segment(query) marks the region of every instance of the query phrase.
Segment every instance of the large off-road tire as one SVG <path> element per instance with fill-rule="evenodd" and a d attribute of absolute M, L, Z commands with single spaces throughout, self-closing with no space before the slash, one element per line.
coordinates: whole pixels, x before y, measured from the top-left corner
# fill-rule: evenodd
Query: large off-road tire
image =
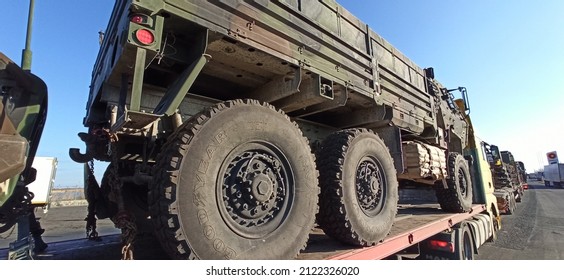
<path fill-rule="evenodd" d="M 235 100 L 218 104 L 193 117 L 177 130 L 169 139 L 158 158 L 150 193 L 150 207 L 157 235 L 164 249 L 173 259 L 293 259 L 304 248 L 315 222 L 319 190 L 315 160 L 308 143 L 297 126 L 281 111 L 277 111 L 273 106 L 253 100 Z"/>
<path fill-rule="evenodd" d="M 444 185 L 440 184 L 436 187 L 436 193 L 437 199 L 442 209 L 447 212 L 461 213 L 469 211 L 472 206 L 472 198 L 473 198 L 471 177 L 468 163 L 463 156 L 457 153 L 450 153 L 448 160 L 449 176 L 446 181 L 448 186 L 445 190 Z"/>
<path fill-rule="evenodd" d="M 390 230 L 397 212 L 398 196 L 398 184 L 396 171 L 388 149 L 380 138 L 372 132 L 366 129 L 349 129 L 347 130 L 339 131 L 327 137 L 323 142 L 317 155 L 321 189 L 318 223 L 326 234 L 344 243 L 363 246 L 371 246 L 384 239 Z"/>

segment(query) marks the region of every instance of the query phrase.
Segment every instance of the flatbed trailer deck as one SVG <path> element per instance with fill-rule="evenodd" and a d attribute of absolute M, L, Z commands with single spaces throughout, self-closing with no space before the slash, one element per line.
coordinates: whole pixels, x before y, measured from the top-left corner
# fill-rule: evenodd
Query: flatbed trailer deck
<path fill-rule="evenodd" d="M 440 232 L 450 229 L 456 224 L 470 219 L 485 210 L 485 205 L 475 204 L 470 212 L 456 214 L 443 212 L 436 204 L 410 205 L 400 205 L 396 221 L 388 237 L 382 242 L 374 246 L 362 248 L 345 245 L 325 235 L 321 229 L 315 228 L 310 235 L 307 247 L 296 259 L 301 260 L 373 260 L 384 259 L 399 253 L 408 248 Z M 98 241 L 93 241 L 85 238 L 49 243 L 48 249 L 34 258 L 40 260 L 84 260 L 89 259 L 108 260 L 121 258 L 121 242 L 120 235 L 105 235 Z M 134 258 L 142 260 L 157 260 L 168 259 L 167 255 L 157 246 L 143 246 L 142 244 L 157 242 L 151 237 L 144 236 L 139 239 L 140 246 L 136 247 Z M 8 249 L 0 249 L 0 258 L 8 258 Z"/>
<path fill-rule="evenodd" d="M 311 234 L 306 250 L 299 255 L 298 259 L 364 260 L 371 259 L 373 260 L 386 258 L 398 253 L 407 248 L 443 231 L 451 229 L 454 225 L 469 219 L 485 210 L 485 205 L 474 205 L 470 212 L 454 214 L 445 212 L 438 208 L 438 205 L 430 204 L 425 205 L 400 205 L 396 219 L 389 235 L 380 243 L 374 246 L 362 248 L 347 246 L 340 244 L 323 234 L 323 232 L 317 229 Z M 327 250 L 334 247 L 333 251 Z"/>

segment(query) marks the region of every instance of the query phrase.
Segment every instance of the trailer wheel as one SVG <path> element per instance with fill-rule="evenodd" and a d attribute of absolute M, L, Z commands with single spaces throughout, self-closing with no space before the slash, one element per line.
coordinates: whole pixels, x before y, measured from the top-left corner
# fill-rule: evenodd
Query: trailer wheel
<path fill-rule="evenodd" d="M 466 222 L 462 222 L 453 227 L 453 231 L 444 231 L 435 235 L 420 243 L 420 255 L 415 259 L 424 260 L 473 260 L 475 256 L 474 238 L 471 230 L 469 226 Z"/>
<path fill-rule="evenodd" d="M 517 191 L 516 198 L 516 202 L 518 203 L 522 202 L 522 200 L 523 192 L 519 191 Z"/>
<path fill-rule="evenodd" d="M 472 185 L 468 163 L 463 156 L 457 153 L 450 153 L 448 163 L 450 177 L 446 180 L 448 188 L 445 189 L 440 183 L 436 188 L 436 194 L 438 202 L 443 210 L 449 212 L 461 213 L 469 211 L 472 205 Z"/>
<path fill-rule="evenodd" d="M 511 215 L 515 212 L 516 208 L 516 203 L 515 194 L 512 192 L 510 192 L 508 206 L 507 214 L 510 215 Z"/>
<path fill-rule="evenodd" d="M 498 212 L 496 211 L 497 207 L 495 205 L 491 205 L 491 207 L 490 211 L 492 214 L 492 236 L 486 240 L 490 242 L 494 242 L 497 240 L 497 236 L 499 229 L 500 231 L 501 219 Z"/>
<path fill-rule="evenodd" d="M 474 260 L 475 256 L 474 251 L 474 240 L 470 229 L 467 224 L 463 223 L 460 228 L 456 229 L 456 239 L 455 256 L 454 260 Z"/>
<path fill-rule="evenodd" d="M 319 191 L 314 157 L 308 143 L 297 126 L 281 111 L 277 111 L 273 106 L 253 100 L 235 100 L 218 104 L 193 117 L 177 130 L 169 139 L 158 158 L 150 195 L 151 211 L 158 237 L 164 248 L 173 259 L 292 259 L 304 248 L 315 221 Z"/>
<path fill-rule="evenodd" d="M 398 184 L 393 161 L 385 144 L 377 135 L 366 129 L 349 129 L 334 133 L 325 139 L 318 154 L 318 166 L 320 174 L 321 193 L 320 200 L 320 211 L 318 215 L 318 223 L 326 234 L 342 242 L 353 245 L 368 246 L 373 245 L 382 240 L 389 232 L 397 212 L 398 194 Z"/>

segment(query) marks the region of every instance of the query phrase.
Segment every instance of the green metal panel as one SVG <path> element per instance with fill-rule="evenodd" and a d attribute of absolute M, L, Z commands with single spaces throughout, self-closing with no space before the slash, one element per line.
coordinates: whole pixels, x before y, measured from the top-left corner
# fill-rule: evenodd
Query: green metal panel
<path fill-rule="evenodd" d="M 250 98 L 271 103 L 292 116 L 333 128 L 360 126 L 377 130 L 390 126 L 398 127 L 403 131 L 401 135 L 415 135 L 441 147 L 460 152 L 466 144 L 468 126 L 458 108 L 451 106 L 452 98 L 433 77 L 426 77 L 426 72 L 334 0 L 305 1 L 301 0 L 139 0 L 133 1 L 117 0 L 94 69 L 85 125 L 91 127 L 107 121 L 106 113 L 111 106 L 128 109 L 131 116 L 135 115 L 144 120 L 136 122 L 135 128 L 149 120 L 176 113 L 186 105 L 188 93 L 211 100 L 226 100 L 238 98 Z M 146 46 L 135 40 L 135 32 L 140 28 L 148 28 L 154 32 L 156 43 Z M 151 20 L 142 24 L 130 22 L 130 16 L 137 13 L 149 16 Z M 322 81 L 319 87 L 309 86 L 313 78 Z M 449 136 L 450 143 L 444 144 L 440 135 Z M 124 115 L 119 115 L 121 125 L 128 122 Z M 133 113 L 152 112 L 153 117 Z M 207 35 L 205 39 L 200 38 L 204 31 Z M 186 120 L 187 114 L 180 112 Z"/>

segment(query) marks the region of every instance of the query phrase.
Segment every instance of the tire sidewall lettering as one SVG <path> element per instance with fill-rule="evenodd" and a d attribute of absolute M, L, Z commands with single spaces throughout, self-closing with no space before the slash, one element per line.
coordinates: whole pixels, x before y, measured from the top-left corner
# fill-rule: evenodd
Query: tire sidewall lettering
<path fill-rule="evenodd" d="M 214 240 L 214 244 L 217 240 L 214 239 L 215 235 L 215 232 L 213 227 L 209 225 L 205 225 L 203 229 L 204 236 L 209 240 Z M 218 252 L 220 252 L 219 250 Z"/>
<path fill-rule="evenodd" d="M 196 185 L 194 186 L 193 197 L 193 204 L 197 206 L 196 207 L 200 208 L 201 207 L 205 207 L 207 203 L 206 204 L 205 195 L 204 188 L 205 188 L 203 179 L 197 174 L 196 173 L 195 177 L 197 181 Z"/>
<path fill-rule="evenodd" d="M 206 203 L 207 199 L 206 185 L 207 172 L 210 171 L 210 163 L 213 159 L 213 155 L 221 148 L 219 144 L 223 143 L 227 136 L 223 129 L 219 129 L 212 138 L 214 142 L 210 143 L 205 146 L 205 152 L 206 158 L 200 159 L 198 165 L 195 176 L 197 182 L 194 186 L 193 193 L 193 203 L 197 208 L 197 215 L 198 221 L 201 227 L 203 236 L 208 240 L 212 248 L 222 256 L 227 259 L 230 259 L 236 257 L 236 252 L 225 243 L 221 238 L 217 237 L 216 230 L 212 224 L 206 210 L 208 205 L 212 205 L 215 203 Z"/>

